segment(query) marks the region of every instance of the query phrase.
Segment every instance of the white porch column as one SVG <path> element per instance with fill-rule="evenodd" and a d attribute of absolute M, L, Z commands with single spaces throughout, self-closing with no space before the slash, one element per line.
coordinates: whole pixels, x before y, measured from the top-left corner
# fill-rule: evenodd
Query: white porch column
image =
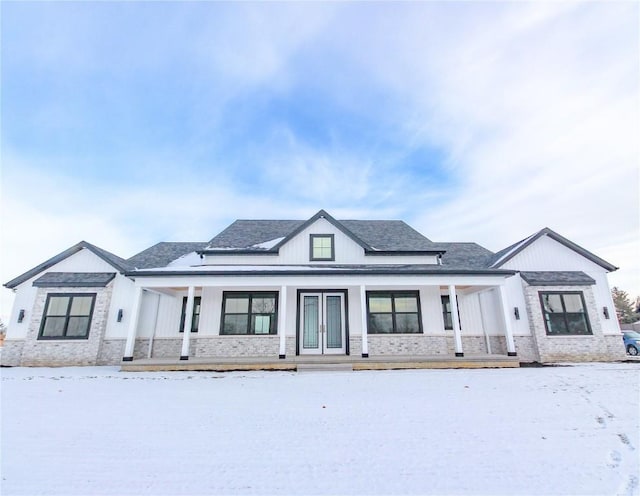
<path fill-rule="evenodd" d="M 517 356 L 514 340 L 512 327 L 511 322 L 511 315 L 509 310 L 507 293 L 505 285 L 501 284 L 499 287 L 501 303 L 503 314 L 505 329 L 505 333 L 507 348 L 507 356 Z"/>
<path fill-rule="evenodd" d="M 278 316 L 279 320 L 278 323 L 279 345 L 279 359 L 286 359 L 286 312 L 287 294 L 287 290 L 286 286 L 281 286 L 280 293 L 280 303 L 278 311 Z"/>
<path fill-rule="evenodd" d="M 366 297 L 365 286 L 361 284 L 360 289 L 361 317 L 362 329 L 362 358 L 369 358 L 368 349 L 368 327 L 367 320 Z"/>
<path fill-rule="evenodd" d="M 458 313 L 458 306 L 455 285 L 448 285 L 451 312 L 454 335 L 455 345 L 455 357 L 464 357 L 461 338 L 460 325 Z"/>
<path fill-rule="evenodd" d="M 132 361 L 134 350 L 138 324 L 138 320 L 142 298 L 143 287 L 135 287 L 135 289 L 129 324 L 129 328 L 126 341 L 123 361 Z"/>
<path fill-rule="evenodd" d="M 195 286 L 189 286 L 188 289 L 187 301 L 185 311 L 185 317 L 183 329 L 183 340 L 180 360 L 189 360 L 189 345 L 193 316 L 194 302 Z"/>

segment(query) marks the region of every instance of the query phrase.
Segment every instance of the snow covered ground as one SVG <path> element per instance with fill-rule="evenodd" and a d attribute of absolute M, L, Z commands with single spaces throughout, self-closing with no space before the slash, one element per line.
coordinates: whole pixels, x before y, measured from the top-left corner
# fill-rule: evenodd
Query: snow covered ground
<path fill-rule="evenodd" d="M 45 369 L 1 369 L 1 494 L 173 494 L 594 494 L 639 494 L 639 462 L 640 362 L 536 368 L 481 370 L 432 370 L 345 372 L 122 373 L 115 367 Z"/>

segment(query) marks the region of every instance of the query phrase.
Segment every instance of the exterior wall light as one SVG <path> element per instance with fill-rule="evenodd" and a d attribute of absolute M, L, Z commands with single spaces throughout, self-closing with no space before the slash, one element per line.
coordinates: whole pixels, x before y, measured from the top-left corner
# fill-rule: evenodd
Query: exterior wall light
<path fill-rule="evenodd" d="M 518 307 L 514 307 L 514 315 L 516 320 L 520 320 L 520 314 L 519 309 Z"/>
<path fill-rule="evenodd" d="M 123 316 L 123 309 L 119 309 L 117 315 L 117 322 L 122 322 Z"/>
<path fill-rule="evenodd" d="M 25 315 L 25 311 L 24 309 L 20 309 L 18 315 L 17 321 L 18 323 L 22 323 L 24 319 Z"/>
<path fill-rule="evenodd" d="M 606 319 L 610 319 L 610 317 L 608 307 L 604 306 L 603 309 L 603 314 L 605 318 Z"/>

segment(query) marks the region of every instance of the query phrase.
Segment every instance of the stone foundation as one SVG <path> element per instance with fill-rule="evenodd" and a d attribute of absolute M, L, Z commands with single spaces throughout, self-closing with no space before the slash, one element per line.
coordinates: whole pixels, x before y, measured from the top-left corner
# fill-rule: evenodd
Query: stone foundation
<path fill-rule="evenodd" d="M 279 355 L 279 338 L 276 334 L 266 336 L 219 336 L 205 337 L 194 339 L 197 343 L 195 349 L 195 357 L 273 357 L 277 358 Z"/>
<path fill-rule="evenodd" d="M 368 348 L 370 356 L 387 355 L 454 355 L 453 340 L 446 336 L 430 336 L 422 334 L 417 334 L 413 335 L 368 335 Z"/>
<path fill-rule="evenodd" d="M 22 354 L 25 341 L 23 340 L 5 340 L 3 344 L 2 348 L 0 348 L 0 365 L 5 366 L 19 366 L 21 363 Z"/>

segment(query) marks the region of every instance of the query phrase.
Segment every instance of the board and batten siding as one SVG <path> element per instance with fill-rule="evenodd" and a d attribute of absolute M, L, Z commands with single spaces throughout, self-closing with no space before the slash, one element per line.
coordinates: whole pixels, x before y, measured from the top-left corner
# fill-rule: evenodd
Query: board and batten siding
<path fill-rule="evenodd" d="M 621 332 L 615 313 L 615 308 L 611 295 L 606 270 L 602 267 L 547 236 L 542 236 L 504 264 L 501 268 L 525 271 L 582 271 L 594 279 L 596 284 L 592 287 L 597 308 L 597 312 L 604 334 L 617 334 Z M 610 319 L 605 319 L 603 313 L 604 306 L 608 308 Z M 550 291 L 554 287 L 550 286 Z"/>
<path fill-rule="evenodd" d="M 267 264 L 290 265 L 327 264 L 437 264 L 437 256 L 378 256 L 372 255 L 366 256 L 363 248 L 352 239 L 325 219 L 319 219 L 299 233 L 280 248 L 278 255 L 250 255 L 242 256 L 224 255 L 220 256 L 210 255 L 205 256 L 204 263 L 208 265 L 224 265 L 231 264 L 258 265 Z M 334 234 L 335 261 L 310 261 L 310 234 Z"/>

